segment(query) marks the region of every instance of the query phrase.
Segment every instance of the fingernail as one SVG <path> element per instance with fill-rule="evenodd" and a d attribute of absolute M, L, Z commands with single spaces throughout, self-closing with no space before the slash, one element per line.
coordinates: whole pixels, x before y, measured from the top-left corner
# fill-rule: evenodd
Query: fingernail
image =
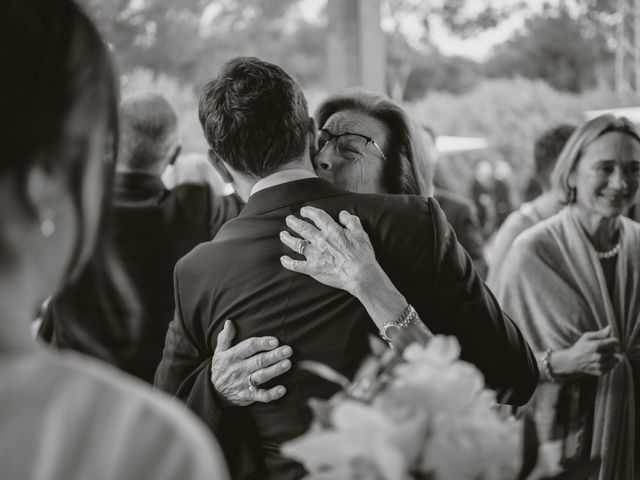
<path fill-rule="evenodd" d="M 228 320 L 225 320 L 224 327 L 222 328 L 227 328 L 229 326 L 230 322 L 230 320 L 226 319 Z"/>
<path fill-rule="evenodd" d="M 288 356 L 292 354 L 292 350 L 291 347 L 285 347 L 282 349 L 282 353 L 284 356 Z"/>
<path fill-rule="evenodd" d="M 277 339 L 272 339 L 274 338 L 270 339 L 268 343 L 270 344 L 268 345 L 274 347 L 278 345 L 278 343 Z"/>
<path fill-rule="evenodd" d="M 282 370 L 286 370 L 290 368 L 291 364 L 292 363 L 288 360 L 286 360 L 282 362 L 281 366 Z"/>
<path fill-rule="evenodd" d="M 282 256 L 281 255 L 280 260 L 283 263 L 287 263 L 288 261 L 288 260 L 286 256 Z"/>
<path fill-rule="evenodd" d="M 279 235 L 280 235 L 281 238 L 284 238 L 285 234 L 284 230 L 283 232 L 282 230 Z"/>
<path fill-rule="evenodd" d="M 286 393 L 286 389 L 284 387 L 281 387 L 277 388 L 277 394 L 280 395 L 284 395 Z"/>

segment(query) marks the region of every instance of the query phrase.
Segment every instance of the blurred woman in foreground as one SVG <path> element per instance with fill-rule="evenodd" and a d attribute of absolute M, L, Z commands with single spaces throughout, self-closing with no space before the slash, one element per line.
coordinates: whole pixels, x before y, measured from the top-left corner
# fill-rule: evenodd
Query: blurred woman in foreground
<path fill-rule="evenodd" d="M 0 78 L 1 131 L 4 154 L 0 163 L 0 438 L 0 462 L 3 479 L 224 479 L 228 477 L 219 449 L 198 424 L 182 408 L 134 380 L 83 356 L 51 351 L 31 340 L 30 325 L 42 300 L 55 293 L 91 259 L 98 241 L 117 148 L 117 83 L 107 49 L 89 20 L 71 0 L 6 0 L 0 8 L 0 57 L 5 72 Z"/>

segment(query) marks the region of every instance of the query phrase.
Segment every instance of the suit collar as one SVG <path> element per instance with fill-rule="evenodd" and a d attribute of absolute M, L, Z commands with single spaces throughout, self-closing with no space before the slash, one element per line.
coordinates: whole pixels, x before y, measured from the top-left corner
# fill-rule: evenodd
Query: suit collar
<path fill-rule="evenodd" d="M 249 198 L 246 205 L 239 216 L 257 215 L 285 207 L 294 205 L 303 204 L 312 200 L 348 194 L 351 192 L 341 189 L 326 181 L 319 178 L 308 178 L 284 183 L 258 191 Z"/>

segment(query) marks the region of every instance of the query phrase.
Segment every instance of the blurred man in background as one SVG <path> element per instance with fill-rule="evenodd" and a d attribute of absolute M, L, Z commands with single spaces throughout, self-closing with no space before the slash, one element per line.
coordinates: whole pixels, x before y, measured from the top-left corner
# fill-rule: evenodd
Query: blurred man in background
<path fill-rule="evenodd" d="M 96 268 L 89 267 L 77 282 L 52 301 L 42 329 L 43 336 L 58 347 L 75 350 L 100 358 L 151 383 L 161 357 L 166 331 L 174 310 L 173 271 L 176 261 L 198 244 L 212 239 L 225 222 L 239 213 L 242 204 L 236 196 L 216 196 L 210 185 L 203 183 L 181 183 L 168 190 L 160 179 L 167 166 L 174 163 L 180 152 L 178 121 L 175 111 L 164 97 L 149 93 L 140 93 L 125 99 L 121 106 L 121 137 L 110 216 L 110 243 L 120 261 L 138 307 L 133 314 L 128 306 L 103 301 L 105 292 L 109 289 Z M 114 324 L 121 326 L 116 332 Z M 81 328 L 82 322 L 89 327 Z"/>
<path fill-rule="evenodd" d="M 459 242 L 469 254 L 480 275 L 484 278 L 487 272 L 487 266 L 484 255 L 484 240 L 473 202 L 463 196 L 439 187 L 434 174 L 431 180 L 434 184 L 433 195 L 440 205 L 453 229 Z M 436 139 L 436 134 L 430 127 L 422 125 L 422 136 L 429 159 L 432 163 L 430 171 L 435 172 L 438 159 L 438 152 L 435 145 Z"/>
<path fill-rule="evenodd" d="M 494 285 L 507 252 L 517 236 L 525 230 L 539 222 L 557 213 L 563 206 L 560 195 L 552 190 L 549 179 L 558 158 L 565 144 L 574 131 L 576 126 L 564 124 L 545 131 L 536 141 L 534 147 L 534 164 L 536 183 L 541 186 L 543 193 L 532 201 L 522 204 L 520 208 L 511 214 L 505 221 L 497 233 L 491 251 L 488 280 L 490 286 Z"/>

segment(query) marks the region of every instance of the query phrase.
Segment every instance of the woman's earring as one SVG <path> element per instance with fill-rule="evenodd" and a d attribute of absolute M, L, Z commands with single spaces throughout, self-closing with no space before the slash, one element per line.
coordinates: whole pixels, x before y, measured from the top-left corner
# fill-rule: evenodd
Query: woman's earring
<path fill-rule="evenodd" d="M 41 222 L 40 226 L 42 235 L 46 238 L 50 237 L 54 234 L 55 230 L 55 225 L 54 221 L 50 218 L 46 218 L 41 221 Z"/>

